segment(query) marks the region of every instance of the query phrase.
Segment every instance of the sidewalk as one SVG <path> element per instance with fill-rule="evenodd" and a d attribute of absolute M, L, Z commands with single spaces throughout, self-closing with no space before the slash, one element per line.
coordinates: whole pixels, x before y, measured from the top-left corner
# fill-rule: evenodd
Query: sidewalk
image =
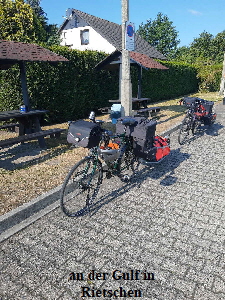
<path fill-rule="evenodd" d="M 122 295 L 121 299 L 125 299 L 125 290 L 129 296 L 141 295 L 140 299 L 174 300 L 191 299 L 197 300 L 206 299 L 225 299 L 224 245 L 225 219 L 224 156 L 223 152 L 225 135 L 225 105 L 219 104 L 217 108 L 217 122 L 211 130 L 193 140 L 189 145 L 179 146 L 177 142 L 177 131 L 171 134 L 172 151 L 170 156 L 159 165 L 154 167 L 144 166 L 138 175 L 137 180 L 125 185 L 116 178 L 105 181 L 98 197 L 96 208 L 91 217 L 85 217 L 79 220 L 65 217 L 58 207 L 57 190 L 55 194 L 57 202 L 52 202 L 53 210 L 39 218 L 34 218 L 31 224 L 7 239 L 1 242 L 1 275 L 0 298 L 4 299 L 89 299 L 104 298 L 103 294 L 110 290 L 117 295 Z M 85 280 L 68 280 L 70 272 L 81 273 L 79 278 Z M 92 269 L 100 273 L 95 279 L 87 278 Z M 121 275 L 125 279 L 118 279 Z M 10 224 L 14 217 L 11 216 Z M 108 273 L 104 278 L 103 273 Z"/>

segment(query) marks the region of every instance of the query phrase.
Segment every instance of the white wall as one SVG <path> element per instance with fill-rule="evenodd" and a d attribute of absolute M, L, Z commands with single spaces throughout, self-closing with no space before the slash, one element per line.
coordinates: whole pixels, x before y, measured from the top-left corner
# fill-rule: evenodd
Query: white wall
<path fill-rule="evenodd" d="M 61 38 L 62 40 L 60 44 L 70 46 L 71 49 L 76 49 L 84 51 L 85 50 L 91 50 L 102 51 L 109 54 L 116 50 L 117 49 L 113 46 L 99 34 L 92 28 L 89 26 L 83 26 L 85 27 L 81 27 L 63 30 L 61 34 Z M 86 30 L 84 29 L 89 29 L 89 44 L 87 45 L 81 45 L 80 32 L 82 30 Z"/>

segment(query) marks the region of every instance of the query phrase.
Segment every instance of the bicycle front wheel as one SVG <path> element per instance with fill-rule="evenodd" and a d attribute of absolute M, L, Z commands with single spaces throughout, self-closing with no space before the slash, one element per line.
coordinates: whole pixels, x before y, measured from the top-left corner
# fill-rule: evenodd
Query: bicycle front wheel
<path fill-rule="evenodd" d="M 191 122 L 190 117 L 185 117 L 183 121 L 182 122 L 179 132 L 178 137 L 178 141 L 180 145 L 182 145 L 186 143 L 189 137 L 189 135 L 191 127 Z"/>
<path fill-rule="evenodd" d="M 85 215 L 89 210 L 91 205 L 96 197 L 99 190 L 100 185 L 102 181 L 102 166 L 100 161 L 92 157 L 85 157 L 72 168 L 68 174 L 64 182 L 62 187 L 60 201 L 62 210 L 67 216 L 72 217 L 77 217 Z"/>

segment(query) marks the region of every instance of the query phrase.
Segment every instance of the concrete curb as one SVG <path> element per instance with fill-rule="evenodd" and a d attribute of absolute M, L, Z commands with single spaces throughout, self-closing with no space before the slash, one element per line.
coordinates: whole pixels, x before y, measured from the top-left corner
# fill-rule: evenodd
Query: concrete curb
<path fill-rule="evenodd" d="M 24 204 L 1 216 L 0 217 L 0 242 L 8 238 L 31 224 L 43 216 L 47 214 L 56 208 L 60 205 L 59 201 L 61 185 L 39 196 Z M 170 134 L 177 130 L 180 126 L 180 122 L 160 134 L 161 136 L 165 136 Z"/>
<path fill-rule="evenodd" d="M 0 217 L 0 242 L 29 225 L 49 212 L 59 206 L 59 202 L 58 200 L 60 195 L 61 185 L 43 194 L 20 206 L 5 214 Z"/>
<path fill-rule="evenodd" d="M 176 124 L 167 130 L 159 134 L 161 136 L 165 137 L 166 135 L 170 135 L 172 133 L 176 131 L 180 128 L 181 122 L 180 122 Z"/>

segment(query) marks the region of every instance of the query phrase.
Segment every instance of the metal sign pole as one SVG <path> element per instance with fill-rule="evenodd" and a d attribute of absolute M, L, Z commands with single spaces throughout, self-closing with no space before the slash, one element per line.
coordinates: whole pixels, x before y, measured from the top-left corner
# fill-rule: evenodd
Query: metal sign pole
<path fill-rule="evenodd" d="M 122 6 L 122 64 L 121 77 L 120 92 L 122 109 L 121 114 L 123 116 L 129 116 L 131 115 L 132 107 L 132 94 L 131 88 L 130 67 L 130 61 L 129 50 L 126 50 L 126 37 L 125 39 L 126 33 L 126 23 L 129 19 L 129 0 L 121 0 Z"/>

